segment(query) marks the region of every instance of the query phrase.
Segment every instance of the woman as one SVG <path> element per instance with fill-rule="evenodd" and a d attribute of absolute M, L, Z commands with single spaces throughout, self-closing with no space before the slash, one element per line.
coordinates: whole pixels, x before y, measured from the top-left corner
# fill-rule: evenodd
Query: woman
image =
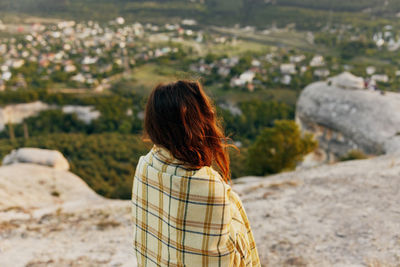
<path fill-rule="evenodd" d="M 153 147 L 146 155 L 140 157 L 135 174 L 132 193 L 133 241 L 139 267 L 140 266 L 260 266 L 258 254 L 251 229 L 240 199 L 227 183 L 230 179 L 229 158 L 226 151 L 227 139 L 218 125 L 215 110 L 198 82 L 178 81 L 164 85 L 159 85 L 151 92 L 146 106 L 144 127 L 146 139 L 152 141 Z M 213 168 L 213 163 L 219 172 Z"/>

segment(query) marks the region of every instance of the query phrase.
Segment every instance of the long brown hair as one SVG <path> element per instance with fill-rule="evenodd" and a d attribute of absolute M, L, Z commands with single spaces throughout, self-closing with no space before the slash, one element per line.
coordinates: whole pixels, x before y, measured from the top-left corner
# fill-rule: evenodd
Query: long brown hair
<path fill-rule="evenodd" d="M 177 159 L 187 163 L 191 167 L 195 169 L 205 166 L 210 166 L 215 162 L 223 178 L 227 182 L 231 180 L 229 155 L 226 148 L 230 146 L 235 147 L 235 146 L 227 143 L 229 138 L 225 137 L 214 107 L 198 81 L 179 80 L 175 82 L 167 84 L 160 84 L 155 87 L 151 93 L 148 99 L 145 112 L 144 127 L 144 139 L 148 141 L 148 136 L 154 144 L 163 146 L 170 151 L 173 156 Z"/>

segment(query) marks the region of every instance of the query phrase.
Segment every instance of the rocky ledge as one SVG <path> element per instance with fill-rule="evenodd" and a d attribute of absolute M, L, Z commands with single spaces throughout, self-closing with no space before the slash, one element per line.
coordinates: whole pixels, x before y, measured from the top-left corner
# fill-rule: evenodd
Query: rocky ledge
<path fill-rule="evenodd" d="M 316 82 L 306 87 L 301 94 L 297 104 L 296 116 L 296 120 L 304 131 L 309 131 L 314 133 L 319 142 L 322 149 L 326 154 L 327 161 L 334 161 L 339 157 L 343 156 L 351 150 L 359 150 L 371 155 L 377 155 L 397 152 L 400 151 L 400 94 L 391 92 L 384 93 L 377 90 L 371 90 L 363 89 L 362 84 L 363 79 L 354 76 L 349 73 L 345 73 L 322 82 Z"/>
<path fill-rule="evenodd" d="M 240 194 L 252 225 L 263 266 L 398 266 L 400 257 L 400 156 L 387 155 L 372 159 L 357 161 L 352 161 L 281 174 L 265 178 L 249 177 L 241 178 L 235 181 L 234 189 Z M 0 266 L 8 267 L 31 266 L 136 266 L 131 239 L 130 201 L 118 201 L 105 199 L 97 195 L 78 177 L 67 171 L 31 164 L 16 163 L 12 165 L 0 167 Z"/>

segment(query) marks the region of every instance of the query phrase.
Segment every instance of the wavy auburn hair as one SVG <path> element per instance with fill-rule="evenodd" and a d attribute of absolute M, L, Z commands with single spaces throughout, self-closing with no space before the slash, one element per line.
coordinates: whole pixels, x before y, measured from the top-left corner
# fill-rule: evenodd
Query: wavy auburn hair
<path fill-rule="evenodd" d="M 226 147 L 234 145 L 227 144 L 228 138 L 224 134 L 216 115 L 216 111 L 210 100 L 205 93 L 200 83 L 196 81 L 179 80 L 175 82 L 167 84 L 160 84 L 155 87 L 151 93 L 147 102 L 145 113 L 144 126 L 144 136 L 145 140 L 151 139 L 154 144 L 159 145 L 169 150 L 175 158 L 188 164 L 190 168 L 196 169 L 216 163 L 225 182 L 231 181 L 231 177 L 229 164 L 230 162 Z"/>

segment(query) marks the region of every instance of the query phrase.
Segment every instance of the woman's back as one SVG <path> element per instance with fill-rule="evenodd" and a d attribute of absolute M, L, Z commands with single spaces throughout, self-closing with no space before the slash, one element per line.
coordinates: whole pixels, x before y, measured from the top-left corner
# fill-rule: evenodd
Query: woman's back
<path fill-rule="evenodd" d="M 134 222 L 134 244 L 139 266 L 260 266 L 258 255 L 248 220 L 239 198 L 212 167 L 203 167 L 197 170 L 191 170 L 186 168 L 181 161 L 175 159 L 169 151 L 163 147 L 154 145 L 148 154 L 140 158 L 135 174 L 132 195 L 132 214 Z"/>
<path fill-rule="evenodd" d="M 151 93 L 146 106 L 144 122 L 145 133 L 154 145 L 148 154 L 140 158 L 135 174 L 132 193 L 132 213 L 134 225 L 134 244 L 139 266 L 260 266 L 258 255 L 248 220 L 239 197 L 233 192 L 228 184 L 230 177 L 229 155 L 227 151 L 228 143 L 217 118 L 215 108 L 198 82 L 178 81 L 173 83 L 156 86 Z M 212 169 L 214 163 L 220 172 Z"/>

